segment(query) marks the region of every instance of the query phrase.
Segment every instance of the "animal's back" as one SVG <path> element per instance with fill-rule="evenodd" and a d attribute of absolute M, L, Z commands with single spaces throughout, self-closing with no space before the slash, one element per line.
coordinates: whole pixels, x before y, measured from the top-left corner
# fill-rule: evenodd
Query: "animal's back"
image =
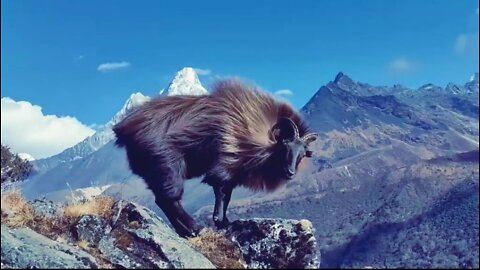
<path fill-rule="evenodd" d="M 215 133 L 212 129 L 212 124 L 218 116 L 218 106 L 214 105 L 208 96 L 171 96 L 157 98 L 146 103 L 137 108 L 113 128 L 117 138 L 116 145 L 125 146 L 129 160 L 130 166 L 133 172 L 145 178 L 147 174 L 153 174 L 152 170 L 156 170 L 162 165 L 169 166 L 168 162 L 201 154 L 196 152 L 206 144 L 207 140 L 211 141 Z"/>
<path fill-rule="evenodd" d="M 117 144 L 121 146 L 127 145 L 133 143 L 147 147 L 153 146 L 152 141 L 162 140 L 169 136 L 177 135 L 190 125 L 195 124 L 194 119 L 203 117 L 209 111 L 205 109 L 205 96 L 168 96 L 154 99 L 138 107 L 113 128 L 117 138 Z"/>

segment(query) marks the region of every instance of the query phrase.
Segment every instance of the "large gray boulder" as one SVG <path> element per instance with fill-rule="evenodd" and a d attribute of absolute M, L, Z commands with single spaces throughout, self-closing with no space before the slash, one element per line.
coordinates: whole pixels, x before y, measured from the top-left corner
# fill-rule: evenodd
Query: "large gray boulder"
<path fill-rule="evenodd" d="M 112 230 L 101 239 L 99 245 L 99 249 L 105 258 L 109 260 L 114 265 L 127 268 L 215 268 L 213 264 L 204 256 L 194 249 L 188 241 L 180 237 L 161 219 L 152 211 L 136 204 L 120 201 L 117 205 L 118 211 L 113 221 Z"/>
<path fill-rule="evenodd" d="M 50 268 L 76 269 L 81 268 L 97 268 L 96 260 L 89 254 L 81 250 L 65 244 L 54 241 L 28 228 L 10 229 L 2 224 L 1 229 L 1 268 L 19 268 L 23 269 L 30 268 L 41 268 L 45 269 Z"/>

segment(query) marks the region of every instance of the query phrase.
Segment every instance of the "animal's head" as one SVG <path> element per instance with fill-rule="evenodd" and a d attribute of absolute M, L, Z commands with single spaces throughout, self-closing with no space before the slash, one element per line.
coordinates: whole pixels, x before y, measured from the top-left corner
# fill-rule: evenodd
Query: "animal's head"
<path fill-rule="evenodd" d="M 309 144 L 317 139 L 318 134 L 314 133 L 308 133 L 301 137 L 300 137 L 297 125 L 289 118 L 280 118 L 278 122 L 272 127 L 271 131 L 276 141 L 276 153 L 278 159 L 281 164 L 281 174 L 287 179 L 292 179 L 296 173 L 300 161 L 305 157 L 311 157 L 313 152 L 308 149 Z"/>

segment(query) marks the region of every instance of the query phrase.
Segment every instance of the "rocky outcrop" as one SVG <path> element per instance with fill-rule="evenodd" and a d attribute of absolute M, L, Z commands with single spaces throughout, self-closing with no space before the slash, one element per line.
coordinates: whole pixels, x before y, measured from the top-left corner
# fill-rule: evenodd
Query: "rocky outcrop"
<path fill-rule="evenodd" d="M 92 245 L 97 246 L 100 241 L 104 237 L 107 232 L 111 230 L 111 227 L 105 219 L 101 217 L 92 215 L 86 215 L 81 218 L 75 226 L 74 232 L 78 241 L 85 241 Z"/>
<path fill-rule="evenodd" d="M 261 269 L 274 268 L 276 269 L 281 268 L 289 269 L 296 268 L 320 268 L 320 254 L 317 249 L 313 226 L 311 222 L 307 220 L 275 219 L 251 219 L 249 220 L 238 220 L 233 222 L 226 231 L 225 235 L 239 245 L 248 268 Z"/>
<path fill-rule="evenodd" d="M 254 219 L 233 221 L 226 229 L 219 231 L 208 230 L 210 236 L 195 240 L 180 238 L 166 222 L 149 209 L 131 202 L 121 201 L 114 203 L 110 215 L 97 215 L 91 214 L 78 217 L 64 217 L 54 204 L 48 202 L 36 201 L 31 204 L 37 214 L 47 217 L 49 222 L 39 223 L 42 218 L 34 217 L 34 225 L 26 225 L 32 228 L 13 229 L 2 223 L 1 249 L 2 268 L 102 268 L 106 267 L 125 268 L 220 268 L 230 265 L 238 268 L 318 268 L 320 258 L 312 224 L 306 220 L 272 219 Z M 65 225 L 65 230 L 43 228 L 39 231 L 38 226 L 48 226 L 48 224 Z M 41 234 L 45 232 L 49 232 L 48 237 Z M 55 230 L 59 235 L 53 234 Z"/>
<path fill-rule="evenodd" d="M 61 268 L 67 269 L 80 268 L 95 268 L 97 264 L 95 258 L 86 252 L 72 246 L 54 241 L 28 228 L 10 229 L 3 225 L 1 227 L 1 268 Z"/>
<path fill-rule="evenodd" d="M 112 230 L 102 238 L 99 244 L 99 249 L 106 258 L 115 265 L 127 268 L 215 268 L 212 263 L 190 245 L 186 239 L 181 238 L 161 219 L 148 209 L 132 203 L 127 203 L 120 201 L 117 206 L 119 212 L 114 219 L 112 226 Z"/>

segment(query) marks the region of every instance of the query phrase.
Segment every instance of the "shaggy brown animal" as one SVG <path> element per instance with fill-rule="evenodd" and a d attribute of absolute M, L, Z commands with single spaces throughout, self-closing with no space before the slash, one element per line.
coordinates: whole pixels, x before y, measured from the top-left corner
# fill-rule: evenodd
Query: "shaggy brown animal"
<path fill-rule="evenodd" d="M 125 147 L 132 171 L 143 178 L 156 197 L 156 202 L 166 215 L 177 232 L 183 236 L 195 236 L 201 228 L 182 207 L 181 202 L 185 180 L 204 175 L 203 182 L 212 186 L 216 197 L 213 218 L 216 225 L 222 227 L 228 224 L 226 213 L 233 188 L 240 185 L 256 190 L 272 191 L 293 177 L 302 158 L 312 154 L 307 148 L 309 143 L 317 138 L 316 134 L 308 132 L 308 128 L 299 115 L 290 105 L 276 100 L 269 94 L 255 87 L 247 85 L 237 80 L 225 80 L 217 83 L 211 95 L 203 96 L 176 96 L 160 97 L 150 101 L 137 108 L 113 128 L 117 138 L 116 145 Z"/>

